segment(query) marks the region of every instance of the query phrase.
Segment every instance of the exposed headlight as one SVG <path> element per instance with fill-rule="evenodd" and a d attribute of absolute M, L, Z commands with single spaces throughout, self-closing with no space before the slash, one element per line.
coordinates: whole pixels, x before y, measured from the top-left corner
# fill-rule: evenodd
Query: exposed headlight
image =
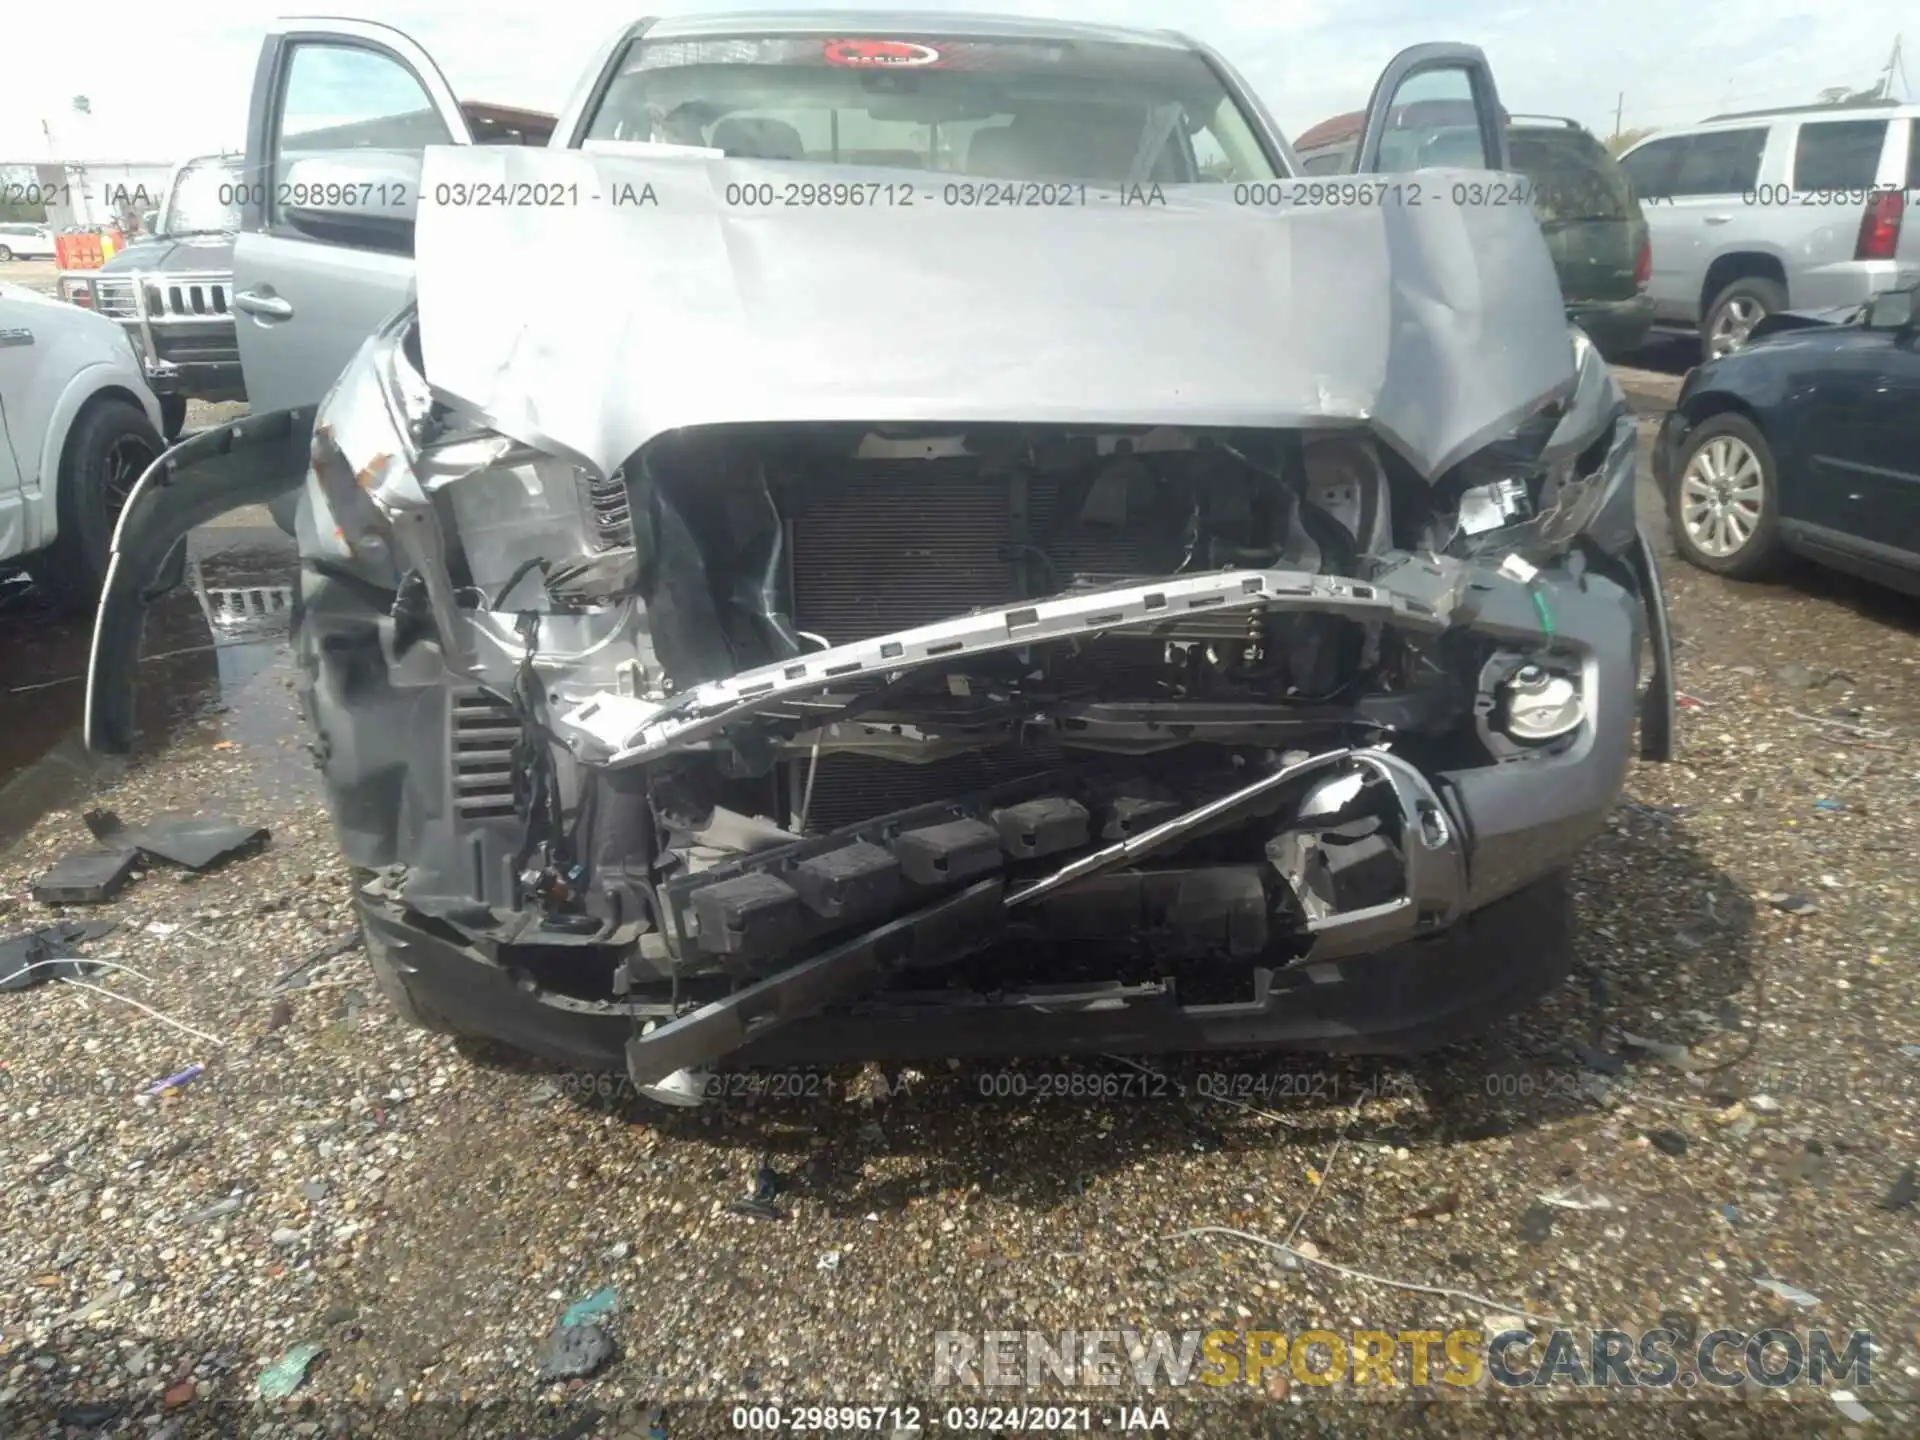
<path fill-rule="evenodd" d="M 1576 374 L 1575 390 L 1563 408 L 1532 417 L 1509 436 L 1464 461 L 1458 472 L 1456 553 L 1476 555 L 1512 552 L 1545 560 L 1565 550 L 1578 537 L 1586 535 L 1609 552 L 1617 552 L 1633 540 L 1632 484 L 1637 452 L 1637 433 L 1624 396 L 1600 355 L 1582 331 L 1572 330 Z"/>
<path fill-rule="evenodd" d="M 1515 740 L 1532 744 L 1543 743 L 1571 733 L 1582 724 L 1586 712 L 1578 678 L 1551 671 L 1539 665 L 1523 665 L 1502 687 L 1502 729 Z"/>

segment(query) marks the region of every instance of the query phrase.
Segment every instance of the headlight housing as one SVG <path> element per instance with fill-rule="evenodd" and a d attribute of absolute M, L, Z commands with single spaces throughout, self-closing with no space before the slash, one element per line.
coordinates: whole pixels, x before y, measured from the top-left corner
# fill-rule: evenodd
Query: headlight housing
<path fill-rule="evenodd" d="M 1470 457 L 1456 469 L 1457 529 L 1450 550 L 1465 556 L 1515 554 L 1542 564 L 1561 554 L 1582 535 L 1610 553 L 1619 553 L 1634 540 L 1633 483 L 1638 435 L 1624 395 L 1596 348 L 1582 330 L 1572 329 L 1576 377 L 1575 390 L 1562 407 L 1530 417 L 1510 435 Z"/>
<path fill-rule="evenodd" d="M 539 568 L 551 589 L 564 584 L 569 603 L 588 603 L 629 589 L 634 577 L 633 533 L 624 475 L 598 476 L 573 462 L 462 418 L 438 403 L 421 371 L 416 346 L 416 313 L 410 308 L 397 315 L 368 340 L 321 407 L 315 428 L 314 475 L 341 539 L 357 555 L 391 545 L 405 532 L 400 551 L 409 568 L 427 570 L 441 560 L 452 585 L 472 591 L 482 608 L 499 608 L 509 595 L 538 609 L 539 586 L 522 584 Z"/>

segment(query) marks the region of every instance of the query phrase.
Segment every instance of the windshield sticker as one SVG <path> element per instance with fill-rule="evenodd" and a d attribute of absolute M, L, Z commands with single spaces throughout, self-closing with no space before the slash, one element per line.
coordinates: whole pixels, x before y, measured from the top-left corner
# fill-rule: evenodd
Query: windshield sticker
<path fill-rule="evenodd" d="M 871 39 L 835 39 L 825 43 L 822 53 L 825 61 L 833 65 L 858 68 L 903 68 L 936 65 L 941 60 L 940 52 L 931 46 L 913 42 Z"/>

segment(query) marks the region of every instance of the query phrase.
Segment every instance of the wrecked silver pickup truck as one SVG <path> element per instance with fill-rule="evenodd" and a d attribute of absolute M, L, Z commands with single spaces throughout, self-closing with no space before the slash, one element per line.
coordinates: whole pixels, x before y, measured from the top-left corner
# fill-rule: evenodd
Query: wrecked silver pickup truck
<path fill-rule="evenodd" d="M 1438 1044 L 1558 984 L 1571 954 L 1565 870 L 1614 802 L 1633 748 L 1666 759 L 1674 703 L 1659 577 L 1634 517 L 1635 425 L 1599 354 L 1564 321 L 1551 261 L 1527 207 L 1472 202 L 1502 162 L 1498 101 L 1478 50 L 1431 46 L 1400 56 L 1376 90 L 1361 171 L 1408 76 L 1452 68 L 1484 109 L 1487 171 L 1416 171 L 1377 182 L 1400 195 L 1358 203 L 1257 204 L 1195 174 L 1185 114 L 1234 106 L 1248 156 L 1283 190 L 1291 156 L 1251 100 L 1201 60 L 1203 96 L 1170 110 L 1153 78 L 1197 57 L 1164 37 L 1073 37 L 1078 64 L 1110 47 L 1145 99 L 1099 74 L 1101 146 L 971 144 L 987 184 L 1020 165 L 1085 202 L 993 205 L 966 199 L 973 178 L 813 155 L 765 122 L 728 119 L 726 69 L 799 70 L 793 93 L 914 122 L 961 110 L 953 86 L 1002 87 L 973 112 L 1019 111 L 1024 73 L 985 33 L 782 40 L 781 64 L 644 34 L 615 54 L 610 104 L 636 76 L 662 100 L 707 97 L 698 135 L 619 132 L 581 149 L 428 148 L 422 196 L 575 194 L 577 205 L 418 207 L 416 298 L 368 339 L 319 409 L 272 412 L 175 448 L 128 503 L 96 632 L 87 731 L 96 750 L 126 751 L 142 601 L 164 552 L 195 522 L 304 480 L 296 641 L 325 785 L 382 986 L 414 1021 L 629 1074 L 664 1097 L 690 1072 L 722 1063 L 1259 1046 L 1402 1052 Z M 970 43 L 987 58 L 950 70 L 795 60 L 797 54 L 952 56 Z M 596 254 L 617 283 L 582 307 L 555 246 Z M 758 205 L 795 184 L 860 188 L 871 204 Z"/>

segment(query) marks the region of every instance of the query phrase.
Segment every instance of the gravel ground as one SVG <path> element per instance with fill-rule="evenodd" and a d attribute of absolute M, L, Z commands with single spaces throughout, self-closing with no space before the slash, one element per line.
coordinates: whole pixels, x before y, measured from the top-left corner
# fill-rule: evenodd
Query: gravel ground
<path fill-rule="evenodd" d="M 1735 585 L 1670 562 L 1668 582 L 1680 640 L 1681 761 L 1644 767 L 1575 876 L 1581 944 L 1570 984 L 1477 1043 L 1394 1068 L 1200 1057 L 1154 1065 L 1165 1084 L 1115 1063 L 1021 1065 L 1031 1089 L 1066 1072 L 1142 1080 L 1136 1098 L 985 1099 L 986 1067 L 832 1075 L 822 1095 L 740 1097 L 694 1112 L 663 1111 L 511 1055 L 405 1028 L 351 953 L 276 1002 L 269 985 L 348 924 L 348 882 L 299 747 L 285 651 L 273 642 L 189 658 L 195 674 L 165 678 L 185 707 L 150 725 L 165 743 L 122 775 L 82 771 L 70 751 L 50 801 L 7 800 L 16 838 L 0 859 L 0 930 L 51 919 L 27 889 L 58 855 L 87 841 L 77 810 L 103 803 L 129 819 L 212 811 L 272 826 L 271 847 L 200 879 L 156 867 L 96 913 L 119 927 L 88 950 L 130 967 L 92 982 L 203 1032 L 195 1037 L 109 997 L 55 984 L 0 998 L 9 1025 L 0 1082 L 8 1240 L 0 1249 L 0 1431 L 60 1434 L 54 1412 L 139 1434 L 481 1433 L 643 1435 L 656 1402 L 672 1435 L 729 1433 L 732 1402 L 927 1400 L 936 1332 L 1110 1327 L 1436 1330 L 1556 1317 L 1576 1327 L 1871 1330 L 1874 1380 L 1856 1392 L 1881 1434 L 1914 1433 L 1920 1372 L 1920 1209 L 1882 1207 L 1902 1169 L 1920 1160 L 1920 904 L 1911 861 L 1920 718 L 1920 605 L 1819 573 L 1764 587 Z M 1272 1387 L 1248 1403 L 1109 1392 L 1094 1426 L 1120 1397 L 1168 1405 L 1174 1433 L 1785 1435 L 1843 1433 L 1853 1423 L 1826 1394 L 1746 1388 L 1705 1401 L 1556 1391 L 1559 1401 Z M 593 1380 L 541 1385 L 536 1356 L 564 1306 L 616 1286 L 615 1359 Z M 301 1340 L 325 1348 L 287 1407 L 255 1399 L 261 1369 Z M 73 698 L 56 685 L 9 701 L 44 740 L 71 722 Z M 783 1179 L 776 1221 L 734 1213 L 764 1155 Z M 1198 1226 L 1233 1227 L 1377 1278 L 1353 1278 L 1226 1235 L 1168 1238 Z M 1618 1051 L 1623 1033 L 1657 1043 L 1608 1076 L 1568 1058 L 1585 1045 Z M 37 682 L 57 660 L 6 640 L 8 685 Z M 1251 1107 L 1198 1094 L 1221 1071 L 1249 1076 Z M 192 1062 L 205 1073 L 157 1100 L 137 1092 Z M 1629 376 L 1636 400 L 1655 410 L 1672 376 Z M 1609 1209 L 1555 1208 L 1539 1198 L 1578 1187 Z M 1769 1276 L 1818 1297 L 1799 1306 L 1756 1284 Z M 209 566 L 264 564 L 245 546 Z"/>

